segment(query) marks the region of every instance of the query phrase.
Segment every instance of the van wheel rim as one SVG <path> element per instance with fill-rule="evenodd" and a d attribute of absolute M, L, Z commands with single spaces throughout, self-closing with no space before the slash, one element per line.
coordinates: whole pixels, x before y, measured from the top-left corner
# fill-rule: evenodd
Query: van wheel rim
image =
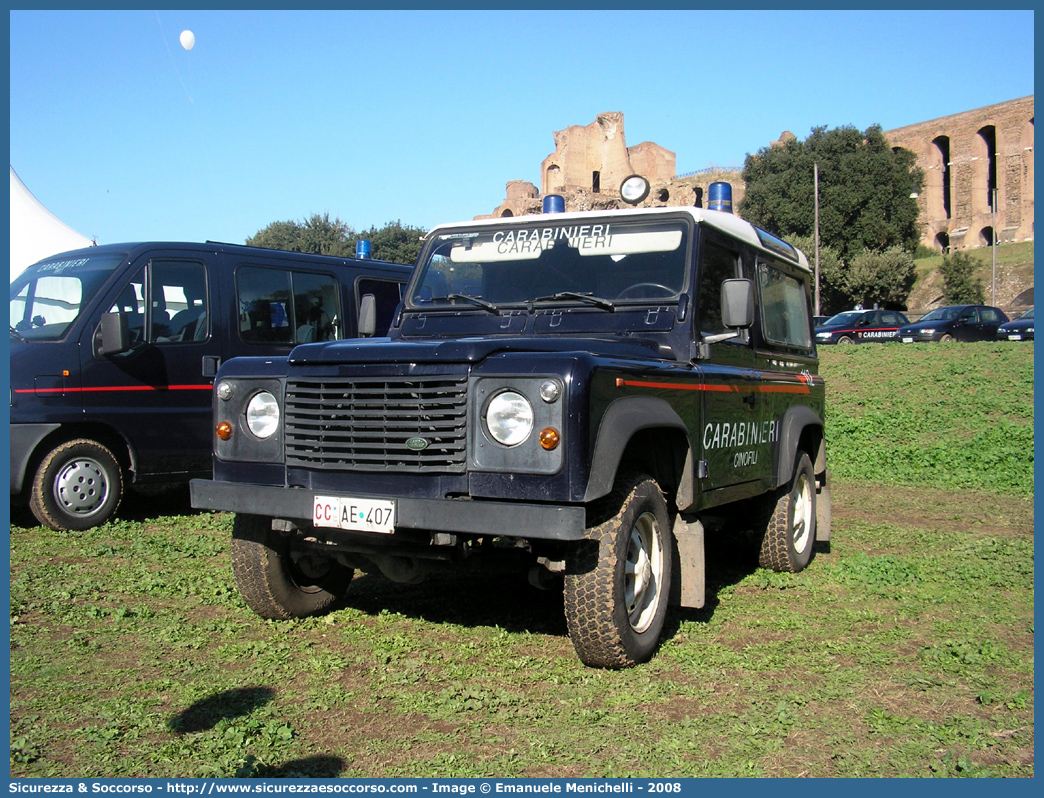
<path fill-rule="evenodd" d="M 98 511 L 105 503 L 109 494 L 109 485 L 104 469 L 97 461 L 90 458 L 77 458 L 66 464 L 57 475 L 54 485 L 54 496 L 60 508 L 71 514 L 79 516 L 88 516 Z"/>
<path fill-rule="evenodd" d="M 659 545 L 659 531 L 655 516 L 647 511 L 637 519 L 629 537 L 624 576 L 624 596 L 629 623 L 635 632 L 642 633 L 649 628 L 655 615 L 662 581 L 663 557 Z"/>

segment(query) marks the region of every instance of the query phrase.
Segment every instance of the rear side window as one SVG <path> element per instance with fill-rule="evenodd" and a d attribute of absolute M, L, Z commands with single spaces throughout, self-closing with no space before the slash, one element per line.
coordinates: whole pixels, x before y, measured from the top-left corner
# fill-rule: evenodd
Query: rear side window
<path fill-rule="evenodd" d="M 335 278 L 326 274 L 253 266 L 240 266 L 236 272 L 236 283 L 240 337 L 245 343 L 293 345 L 299 343 L 330 340 L 343 337 L 338 284 Z"/>
<path fill-rule="evenodd" d="M 809 349 L 811 345 L 809 296 L 804 283 L 770 264 L 762 262 L 757 269 L 761 300 L 761 316 L 762 336 L 770 343 L 794 348 Z"/>
<path fill-rule="evenodd" d="M 385 335 L 390 327 L 396 309 L 402 298 L 403 284 L 395 281 L 366 278 L 362 278 L 357 281 L 357 299 L 361 300 L 363 296 L 370 294 L 375 297 L 376 311 L 376 335 L 381 336 Z"/>
<path fill-rule="evenodd" d="M 1001 322 L 1000 316 L 996 309 L 990 307 L 986 307 L 981 310 L 982 321 L 989 322 Z"/>

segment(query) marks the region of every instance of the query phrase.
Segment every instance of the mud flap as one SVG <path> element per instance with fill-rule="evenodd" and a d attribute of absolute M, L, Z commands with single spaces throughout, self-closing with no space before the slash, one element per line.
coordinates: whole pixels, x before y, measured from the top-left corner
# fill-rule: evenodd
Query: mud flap
<path fill-rule="evenodd" d="M 829 542 L 831 537 L 831 491 L 830 487 L 831 475 L 830 470 L 825 470 L 817 479 L 816 514 L 816 540 L 820 542 Z"/>
<path fill-rule="evenodd" d="M 687 522 L 679 513 L 675 518 L 672 530 L 675 568 L 671 586 L 670 601 L 671 605 L 693 608 L 702 608 L 705 603 L 705 578 L 704 527 L 698 519 Z"/>

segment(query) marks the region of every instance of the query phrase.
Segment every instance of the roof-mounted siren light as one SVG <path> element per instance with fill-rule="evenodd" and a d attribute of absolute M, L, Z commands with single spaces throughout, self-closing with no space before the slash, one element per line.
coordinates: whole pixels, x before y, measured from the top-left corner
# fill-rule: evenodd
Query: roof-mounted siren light
<path fill-rule="evenodd" d="M 732 202 L 732 188 L 730 183 L 720 181 L 711 183 L 708 189 L 708 209 L 729 213 L 733 213 Z"/>
<path fill-rule="evenodd" d="M 542 210 L 543 214 L 562 213 L 565 211 L 565 202 L 563 196 L 555 194 L 549 194 L 544 197 L 542 203 Z"/>
<path fill-rule="evenodd" d="M 356 259 L 371 259 L 371 241 L 367 239 L 359 239 L 356 244 Z"/>
<path fill-rule="evenodd" d="M 647 198 L 651 190 L 651 183 L 641 175 L 633 174 L 624 179 L 620 186 L 620 194 L 622 199 L 631 205 L 636 206 Z"/>

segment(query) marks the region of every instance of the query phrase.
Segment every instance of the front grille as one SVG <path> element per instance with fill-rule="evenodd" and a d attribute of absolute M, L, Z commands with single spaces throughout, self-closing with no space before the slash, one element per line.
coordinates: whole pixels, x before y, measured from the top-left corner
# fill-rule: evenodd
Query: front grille
<path fill-rule="evenodd" d="M 329 469 L 378 472 L 425 472 L 460 473 L 466 470 L 466 415 L 467 377 L 463 375 L 297 379 L 288 381 L 286 390 L 284 439 L 287 465 Z M 425 448 L 413 449 L 407 446 L 408 440 L 418 447 L 422 439 Z"/>

